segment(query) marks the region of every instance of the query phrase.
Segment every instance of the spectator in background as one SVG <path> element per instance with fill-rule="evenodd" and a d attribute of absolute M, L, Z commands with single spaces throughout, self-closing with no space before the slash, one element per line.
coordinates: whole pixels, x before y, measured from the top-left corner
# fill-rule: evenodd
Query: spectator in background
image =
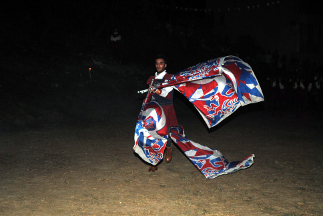
<path fill-rule="evenodd" d="M 294 56 L 296 55 L 292 55 L 291 59 L 290 57 L 289 66 L 289 70 L 292 71 L 296 71 L 297 68 L 299 64 L 299 60 Z"/>
<path fill-rule="evenodd" d="M 273 65 L 274 69 L 278 68 L 279 62 L 279 55 L 277 50 L 276 49 L 272 55 L 271 61 Z"/>
<path fill-rule="evenodd" d="M 316 88 L 318 93 L 317 97 L 317 101 L 318 117 L 321 118 L 322 118 L 322 111 L 323 97 L 322 86 L 323 82 L 322 75 L 321 77 L 318 73 L 317 81 L 315 83 L 315 88 Z"/>
<path fill-rule="evenodd" d="M 282 110 L 284 102 L 284 88 L 285 88 L 282 82 L 282 79 L 280 75 L 277 80 L 277 78 L 276 78 L 273 80 L 272 85 L 273 90 L 272 101 L 272 106 L 273 104 L 272 111 L 272 116 L 275 116 L 277 110 L 279 111 L 279 115 L 282 116 Z"/>
<path fill-rule="evenodd" d="M 312 79 L 308 86 L 308 98 L 309 104 L 311 111 L 311 115 L 317 115 L 317 117 L 321 118 L 322 116 L 322 92 L 321 88 L 322 82 L 322 77 L 318 74 L 316 74 L 313 80 Z"/>
<path fill-rule="evenodd" d="M 302 117 L 305 110 L 306 98 L 306 91 L 304 83 L 304 81 L 301 77 L 294 82 L 293 90 L 294 88 L 294 96 L 295 108 L 297 117 Z"/>
<path fill-rule="evenodd" d="M 121 37 L 120 33 L 119 33 L 117 28 L 114 28 L 114 30 L 112 34 L 110 36 L 110 45 L 112 52 L 114 64 L 118 64 L 117 63 L 121 64 L 120 50 L 121 48 Z"/>
<path fill-rule="evenodd" d="M 271 53 L 269 49 L 267 53 L 265 53 L 264 57 L 264 61 L 269 67 L 271 63 Z"/>
<path fill-rule="evenodd" d="M 287 69 L 287 59 L 286 55 L 283 55 L 280 59 L 279 63 L 279 67 L 282 71 L 283 72 L 285 73 Z"/>
<path fill-rule="evenodd" d="M 269 49 L 264 55 L 264 60 L 265 66 L 264 68 L 265 72 L 269 74 L 272 70 L 271 59 L 271 52 Z"/>

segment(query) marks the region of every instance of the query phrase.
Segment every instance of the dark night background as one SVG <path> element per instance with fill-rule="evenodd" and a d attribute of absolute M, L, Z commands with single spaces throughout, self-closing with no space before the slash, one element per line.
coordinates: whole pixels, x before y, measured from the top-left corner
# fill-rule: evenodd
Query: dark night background
<path fill-rule="evenodd" d="M 145 81 L 154 70 L 153 65 L 154 56 L 162 52 L 169 58 L 169 72 L 174 73 L 200 62 L 225 55 L 237 55 L 252 66 L 265 94 L 270 93 L 269 79 L 281 74 L 286 81 L 302 76 L 309 81 L 317 72 L 321 72 L 322 68 L 317 60 L 309 61 L 311 55 L 301 55 L 303 50 L 310 54 L 321 55 L 322 38 L 319 26 L 318 46 L 313 46 L 313 50 L 307 50 L 301 45 L 299 50 L 279 54 L 279 58 L 287 54 L 287 63 L 296 54 L 294 65 L 284 64 L 282 68 L 278 63 L 269 67 L 263 59 L 270 45 L 254 35 L 243 32 L 230 37 L 218 23 L 229 22 L 225 11 L 231 10 L 246 9 L 249 5 L 257 7 L 257 1 L 230 1 L 226 3 L 215 1 L 190 1 L 178 0 L 150 1 L 146 0 L 132 1 L 44 1 L 40 3 L 13 0 L 4 4 L 1 14 L 0 65 L 1 74 L 0 85 L 1 102 L 0 119 L 0 131 L 10 131 L 19 129 L 61 125 L 66 123 L 79 124 L 86 122 L 107 120 L 105 108 L 110 106 L 108 102 L 100 103 L 118 95 L 130 100 L 137 100 L 136 90 L 146 88 Z M 114 27 L 118 28 L 122 38 L 121 54 L 122 64 L 114 66 L 109 41 L 109 37 Z M 319 14 L 316 7 L 310 6 L 299 0 L 297 13 L 312 14 Z M 272 1 L 276 4 L 267 8 L 275 13 L 283 14 L 281 5 L 285 1 Z M 288 22 L 292 28 L 299 22 L 292 17 Z M 311 38 L 300 35 L 305 44 L 310 44 Z M 301 61 L 303 68 L 312 68 L 307 71 L 297 70 Z M 90 81 L 88 68 L 92 68 L 92 76 Z M 272 54 L 282 41 L 272 48 Z M 259 24 L 265 20 L 258 19 Z"/>
<path fill-rule="evenodd" d="M 210 215 L 322 215 L 323 202 L 322 105 L 322 91 L 309 92 L 305 89 L 294 89 L 293 85 L 303 79 L 305 87 L 319 79 L 322 72 L 323 19 L 322 7 L 305 0 L 190 0 L 140 0 L 134 1 L 112 0 L 58 0 L 28 1 L 11 0 L 0 3 L 0 186 L 0 215 Z M 184 127 L 187 138 L 221 152 L 228 161 L 238 161 L 251 154 L 255 155 L 255 162 L 251 168 L 208 181 L 174 144 L 172 163 L 161 162 L 158 171 L 153 173 L 147 172 L 150 165 L 142 162 L 133 149 L 136 123 L 145 94 L 137 94 L 138 90 L 147 89 L 146 80 L 155 72 L 154 59 L 160 52 L 168 57 L 167 72 L 174 74 L 186 68 L 207 60 L 228 55 L 238 56 L 252 67 L 264 94 L 265 101 L 240 108 L 218 125 L 209 130 L 198 112 L 184 96 L 174 91 L 174 106 L 178 122 Z M 116 26 L 121 34 L 121 63 L 114 60 L 109 38 Z M 272 87 L 272 80 L 282 79 L 284 90 Z M 196 152 L 196 158 L 204 159 L 203 152 L 210 152 L 206 149 Z M 222 169 L 217 160 L 211 160 L 212 164 Z M 185 153 L 192 154 L 193 150 Z"/>

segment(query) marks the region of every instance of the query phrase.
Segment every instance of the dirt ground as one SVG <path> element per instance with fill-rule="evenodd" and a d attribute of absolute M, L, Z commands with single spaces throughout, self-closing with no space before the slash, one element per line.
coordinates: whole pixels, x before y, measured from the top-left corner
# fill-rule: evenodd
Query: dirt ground
<path fill-rule="evenodd" d="M 294 114 L 284 112 L 282 117 L 272 117 L 268 109 L 263 109 L 264 105 L 251 105 L 241 108 L 231 117 L 212 130 L 208 130 L 200 118 L 181 101 L 177 99 L 176 110 L 179 121 L 185 128 L 187 137 L 197 142 L 219 150 L 229 161 L 240 160 L 252 153 L 256 155 L 254 165 L 247 169 L 208 181 L 176 147 L 174 151 L 173 160 L 168 164 L 163 162 L 156 173 L 148 173 L 149 166 L 136 157 L 132 149 L 134 143 L 133 138 L 135 123 L 140 107 L 141 101 L 137 99 L 129 108 L 129 113 L 118 117 L 112 112 L 109 120 L 100 123 L 54 127 L 0 133 L 1 152 L 0 157 L 1 176 L 0 215 L 172 215 L 323 215 L 322 161 L 322 121 L 307 115 L 296 119 Z"/>
<path fill-rule="evenodd" d="M 81 65 L 78 71 L 83 70 L 87 73 L 87 68 L 92 66 L 93 76 L 97 81 L 92 84 L 75 79 L 75 84 L 67 89 L 55 86 L 44 95 L 24 101 L 13 100 L 8 102 L 12 95 L 7 93 L 6 101 L 2 96 L 2 109 L 6 104 L 11 106 L 1 110 L 0 129 L 0 215 L 156 215 L 279 215 L 283 216 L 308 215 L 323 215 L 322 120 L 305 113 L 303 117 L 296 117 L 295 113 L 284 111 L 281 116 L 272 117 L 270 110 L 270 100 L 262 103 L 249 105 L 240 109 L 213 129 L 209 130 L 193 108 L 179 96 L 175 94 L 175 108 L 179 123 L 184 127 L 187 138 L 204 145 L 220 150 L 229 161 L 241 160 L 251 154 L 255 154 L 255 161 L 251 168 L 210 180 L 206 179 L 176 147 L 174 151 L 173 160 L 169 163 L 162 162 L 157 172 L 153 173 L 148 172 L 149 165 L 145 164 L 133 153 L 135 123 L 140 110 L 143 97 L 136 96 L 136 90 L 141 89 L 143 84 L 134 80 L 133 76 L 141 80 L 149 75 L 137 73 L 142 69 L 131 67 L 121 66 L 120 73 L 112 75 L 107 73 L 117 70 L 116 66 L 95 65 L 89 63 Z"/>

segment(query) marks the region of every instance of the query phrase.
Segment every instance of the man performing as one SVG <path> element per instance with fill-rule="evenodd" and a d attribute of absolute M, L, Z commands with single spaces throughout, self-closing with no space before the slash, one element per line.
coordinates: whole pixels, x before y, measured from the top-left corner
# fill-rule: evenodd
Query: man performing
<path fill-rule="evenodd" d="M 173 87 L 169 86 L 161 89 L 156 89 L 155 86 L 162 83 L 166 80 L 169 80 L 173 75 L 166 73 L 167 62 L 165 57 L 161 55 L 156 57 L 155 62 L 156 71 L 154 76 L 149 77 L 147 84 L 150 85 L 149 90 L 152 95 L 152 100 L 158 102 L 162 108 L 164 112 L 166 117 L 166 121 L 168 136 L 166 147 L 166 155 L 165 160 L 167 163 L 171 161 L 172 157 L 172 142 L 170 132 L 171 127 L 177 127 L 178 125 L 177 119 L 173 105 Z M 157 165 L 150 167 L 149 172 L 153 172 L 158 169 Z"/>
<path fill-rule="evenodd" d="M 185 134 L 183 126 L 178 125 L 172 101 L 173 88 L 177 90 L 191 102 L 198 111 L 209 128 L 214 127 L 242 106 L 263 101 L 264 97 L 260 86 L 250 65 L 235 56 L 226 56 L 209 60 L 190 67 L 172 75 L 166 73 L 166 69 L 167 63 L 163 57 L 157 57 L 155 61 L 157 71 L 155 76 L 150 77 L 147 83 L 151 86 L 146 90 L 138 91 L 138 93 L 148 92 L 143 104 L 137 120 L 134 137 L 135 144 L 133 148 L 135 152 L 146 162 L 152 165 L 148 171 L 153 172 L 157 170 L 157 166 L 164 158 L 164 153 L 166 149 L 166 162 L 170 162 L 172 155 L 172 140 L 178 147 L 203 175 L 208 179 L 213 179 L 221 175 L 235 172 L 250 167 L 253 163 L 255 155 L 252 154 L 239 161 L 228 162 L 221 152 L 213 148 L 208 147 L 188 139 Z"/>

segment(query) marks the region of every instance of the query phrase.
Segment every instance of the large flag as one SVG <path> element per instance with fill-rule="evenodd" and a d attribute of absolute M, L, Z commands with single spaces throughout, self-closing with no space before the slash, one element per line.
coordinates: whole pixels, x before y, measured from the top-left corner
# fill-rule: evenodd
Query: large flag
<path fill-rule="evenodd" d="M 239 58 L 234 56 L 228 56 L 209 60 L 188 68 L 173 75 L 170 80 L 165 80 L 158 88 L 162 88 L 168 86 L 172 86 L 181 93 L 194 105 L 201 115 L 209 128 L 215 126 L 235 111 L 240 107 L 248 104 L 263 101 L 264 97 L 259 84 L 251 67 Z M 135 132 L 135 141 L 134 150 L 142 159 L 151 164 L 156 165 L 162 160 L 168 135 L 165 117 L 161 106 L 156 102 L 151 100 L 151 94 L 148 93 L 143 105 L 137 121 Z M 200 171 L 204 174 L 206 178 L 214 178 L 220 175 L 229 173 L 252 166 L 254 155 L 247 156 L 244 160 L 236 162 L 228 162 L 219 151 L 201 145 L 190 140 L 185 137 L 183 128 L 180 126 L 171 130 L 171 138 Z"/>

